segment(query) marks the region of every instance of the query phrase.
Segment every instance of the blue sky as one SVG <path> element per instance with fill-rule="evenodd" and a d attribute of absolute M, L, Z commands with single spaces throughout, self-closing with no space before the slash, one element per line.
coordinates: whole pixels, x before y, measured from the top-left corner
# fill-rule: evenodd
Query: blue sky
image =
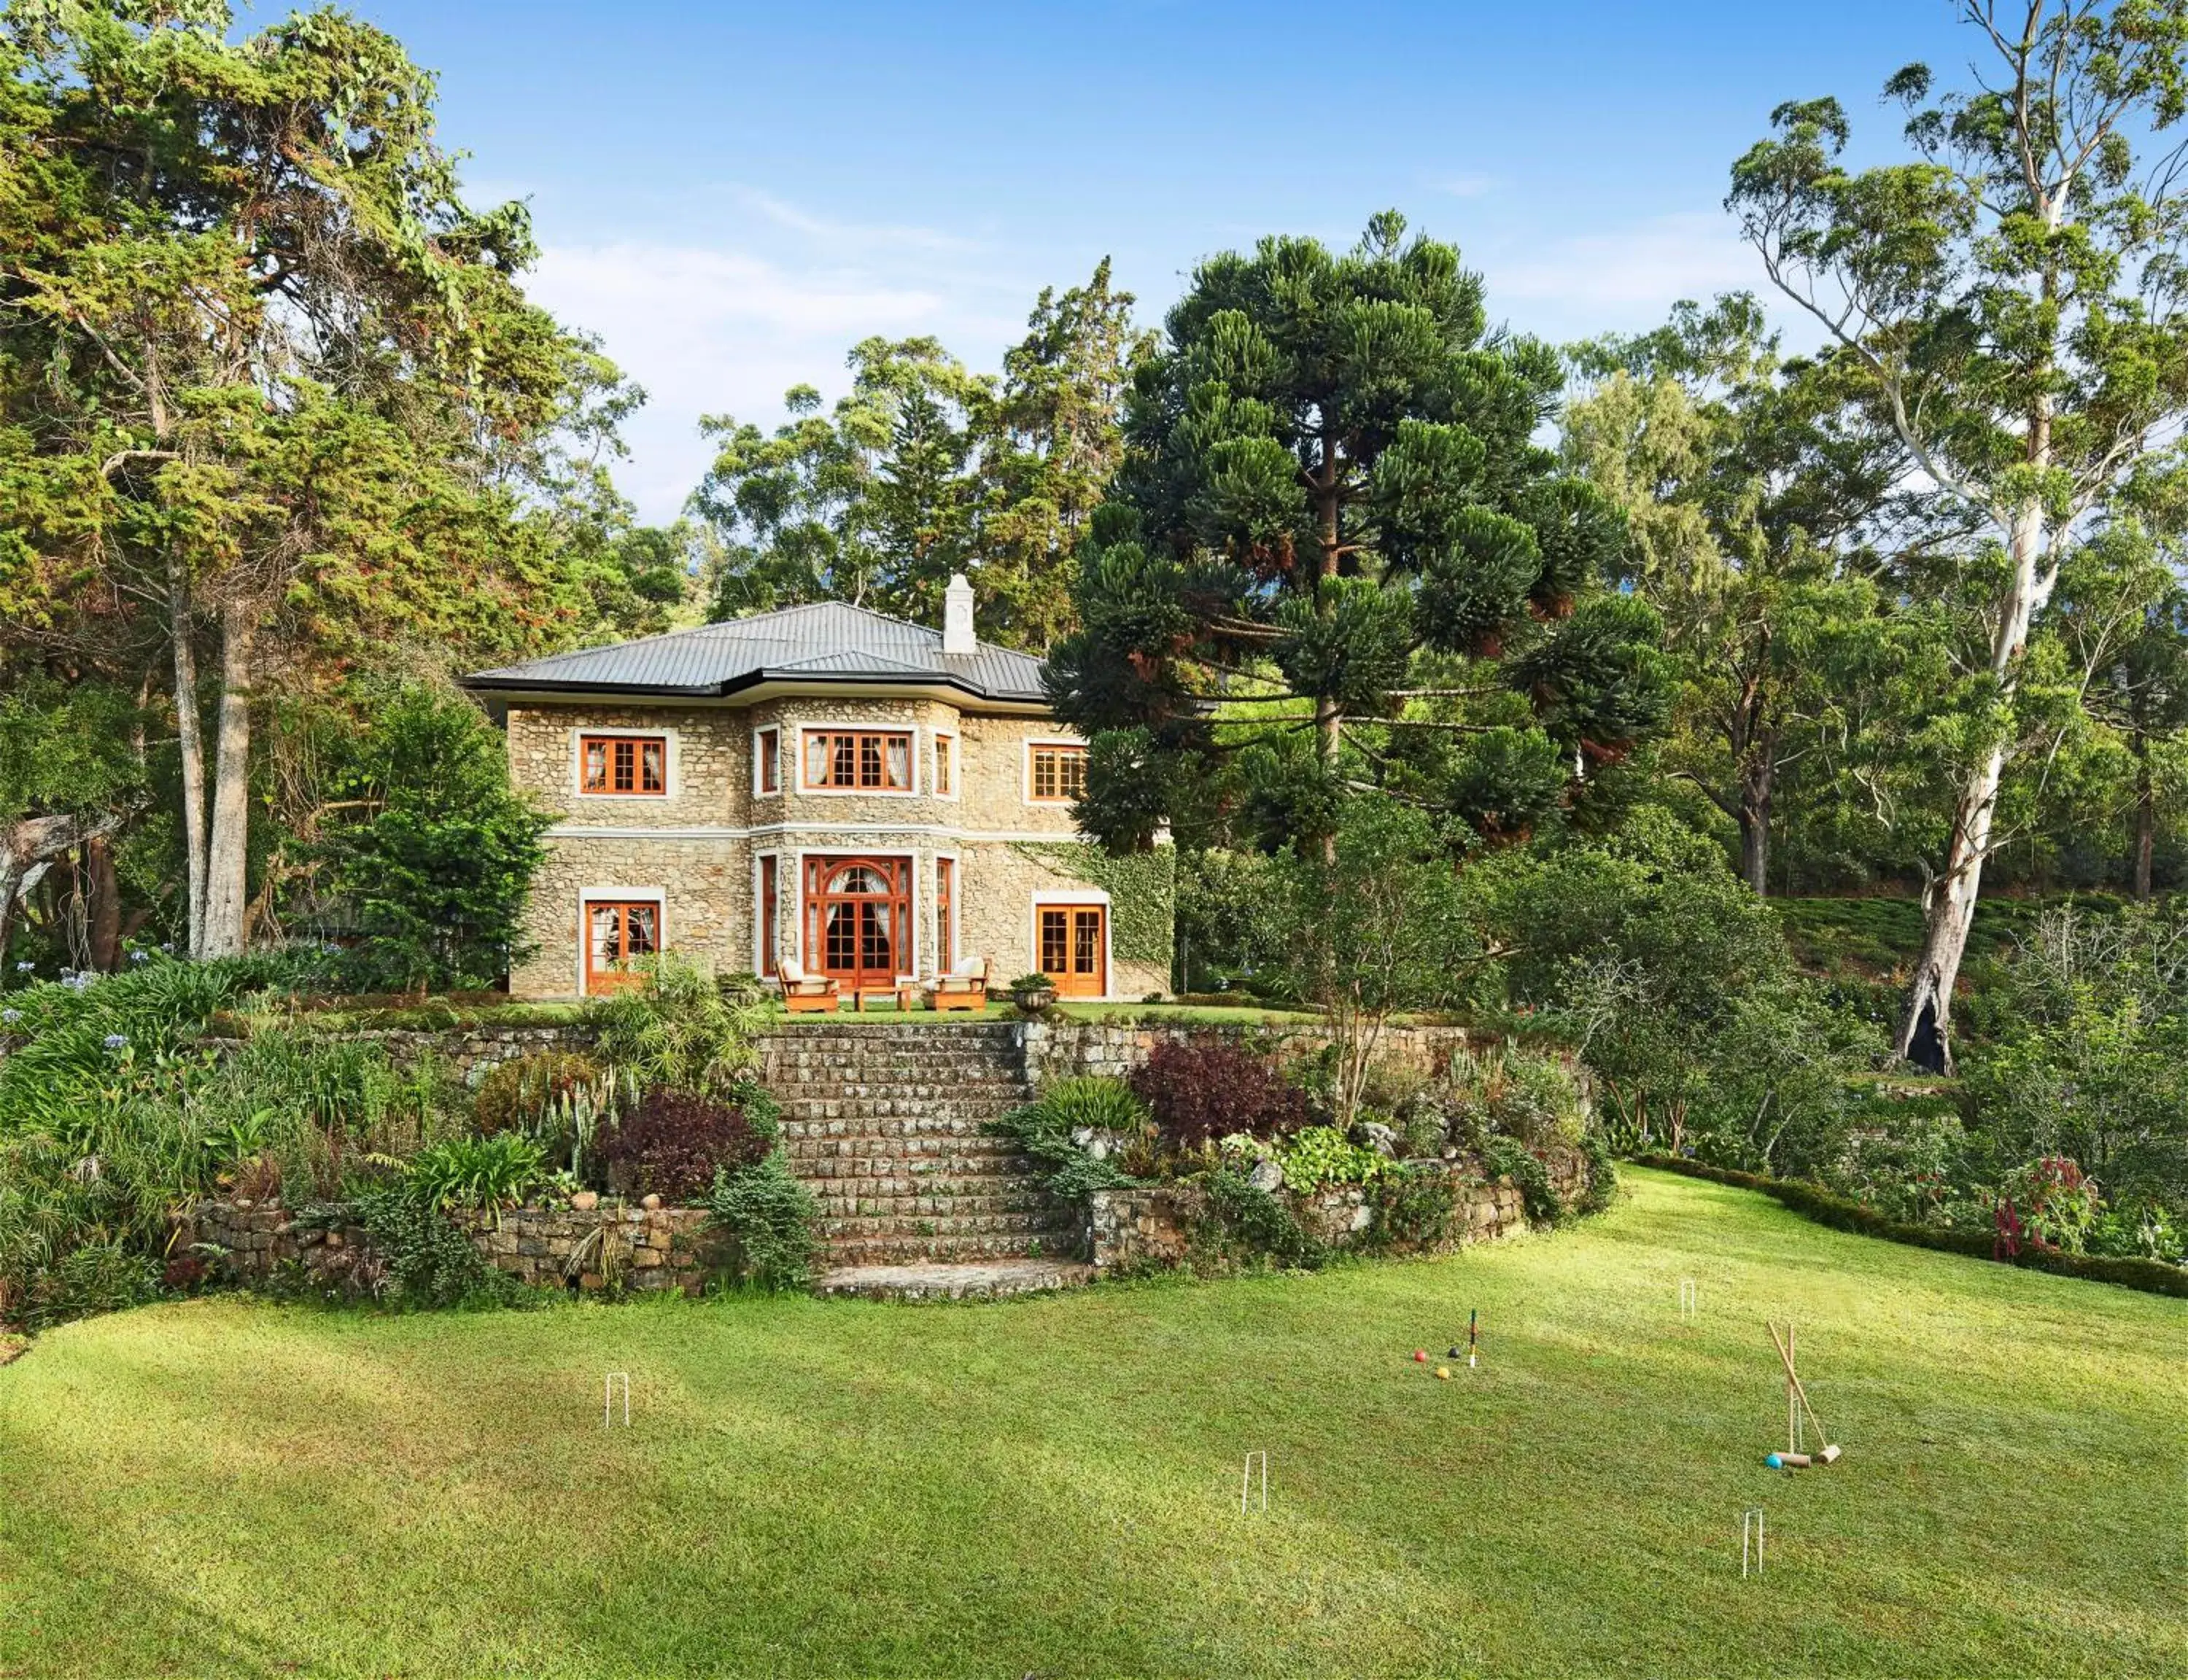
<path fill-rule="evenodd" d="M 1728 167 L 1781 99 L 1836 92 L 1879 147 L 1898 127 L 1875 95 L 1888 72 L 1915 57 L 1952 72 L 1970 57 L 1946 0 L 1629 3 L 1287 4 L 774 5 L 350 0 L 441 75 L 443 142 L 471 154 L 465 178 L 475 199 L 528 199 L 544 252 L 531 290 L 567 320 L 591 330 L 651 395 L 618 478 L 649 519 L 671 518 L 707 464 L 696 417 L 714 411 L 772 424 L 792 382 L 842 392 L 844 351 L 863 335 L 933 333 L 973 367 L 993 369 L 1042 285 L 1080 281 L 1104 252 L 1153 323 L 1201 257 L 1283 230 L 1348 244 L 1373 211 L 1396 206 L 1486 274 L 1492 316 L 1557 339 L 1653 324 L 1676 299 L 1762 281 L 1720 209 Z M 286 9 L 260 3 L 238 20 L 253 28 Z"/>

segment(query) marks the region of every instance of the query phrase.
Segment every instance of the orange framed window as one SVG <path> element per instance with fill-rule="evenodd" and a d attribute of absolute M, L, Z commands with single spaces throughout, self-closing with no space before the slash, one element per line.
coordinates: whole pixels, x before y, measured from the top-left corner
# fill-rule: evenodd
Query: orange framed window
<path fill-rule="evenodd" d="M 813 789 L 908 792 L 911 790 L 912 736 L 909 731 L 843 731 L 807 730 L 804 738 L 804 786 Z"/>
<path fill-rule="evenodd" d="M 1031 747 L 1030 798 L 1035 801 L 1047 803 L 1074 802 L 1084 796 L 1086 775 L 1086 747 L 1074 744 L 1037 744 Z"/>
<path fill-rule="evenodd" d="M 956 794 L 956 736 L 939 733 L 933 739 L 933 792 L 937 797 L 953 798 Z"/>
<path fill-rule="evenodd" d="M 937 971 L 946 974 L 954 971 L 956 958 L 954 915 L 955 860 L 949 859 L 937 859 L 935 884 L 937 928 Z"/>
<path fill-rule="evenodd" d="M 773 977 L 779 972 L 777 945 L 778 898 L 778 860 L 775 854 L 762 854 L 759 858 L 760 970 L 763 975 Z"/>
<path fill-rule="evenodd" d="M 756 789 L 759 793 L 770 794 L 780 791 L 780 732 L 777 729 L 770 728 L 758 731 L 755 736 L 755 764 Z"/>
<path fill-rule="evenodd" d="M 666 764 L 668 747 L 665 736 L 587 735 L 580 739 L 581 790 L 582 793 L 665 798 L 667 790 Z"/>

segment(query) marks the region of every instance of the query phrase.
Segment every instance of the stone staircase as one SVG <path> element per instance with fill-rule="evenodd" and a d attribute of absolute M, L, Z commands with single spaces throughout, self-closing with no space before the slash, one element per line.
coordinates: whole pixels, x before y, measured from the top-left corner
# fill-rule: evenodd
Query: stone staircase
<path fill-rule="evenodd" d="M 1004 1140 L 984 1134 L 982 1125 L 1032 1097 L 1022 1046 L 1011 1023 L 926 1021 L 913 1023 L 792 1022 L 772 1030 L 765 1046 L 763 1078 L 782 1108 L 783 1135 L 794 1171 L 820 1200 L 827 1266 L 840 1269 L 1062 1256 L 1074 1249 L 1077 1235 L 1069 1213 L 1046 1198 L 1027 1163 Z"/>

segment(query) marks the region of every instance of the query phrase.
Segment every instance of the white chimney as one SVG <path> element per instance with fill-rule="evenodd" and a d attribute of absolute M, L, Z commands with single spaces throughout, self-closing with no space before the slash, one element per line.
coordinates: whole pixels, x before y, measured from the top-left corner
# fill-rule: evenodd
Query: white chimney
<path fill-rule="evenodd" d="M 945 592 L 942 652 L 945 655 L 971 656 L 977 651 L 977 642 L 974 623 L 974 590 L 962 572 L 953 575 Z"/>

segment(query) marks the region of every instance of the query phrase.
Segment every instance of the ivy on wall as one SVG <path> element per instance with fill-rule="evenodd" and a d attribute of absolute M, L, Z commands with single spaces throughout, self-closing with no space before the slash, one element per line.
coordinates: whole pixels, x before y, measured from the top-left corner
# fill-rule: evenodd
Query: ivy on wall
<path fill-rule="evenodd" d="M 1092 843 L 1013 843 L 1012 850 L 1057 872 L 1087 882 L 1109 894 L 1112 952 L 1115 959 L 1151 965 L 1167 973 L 1172 963 L 1176 904 L 1176 848 L 1164 844 L 1145 852 L 1114 856 Z"/>

